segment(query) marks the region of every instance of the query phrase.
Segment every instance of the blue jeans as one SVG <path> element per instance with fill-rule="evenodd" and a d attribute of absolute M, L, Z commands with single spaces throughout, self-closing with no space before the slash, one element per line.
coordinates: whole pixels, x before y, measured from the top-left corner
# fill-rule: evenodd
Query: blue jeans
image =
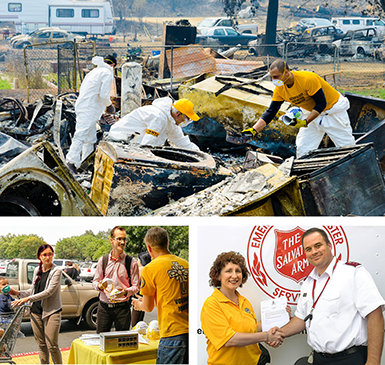
<path fill-rule="evenodd" d="M 160 339 L 157 355 L 157 364 L 188 364 L 188 334 L 183 334 L 175 336 L 168 337 L 164 337 Z"/>

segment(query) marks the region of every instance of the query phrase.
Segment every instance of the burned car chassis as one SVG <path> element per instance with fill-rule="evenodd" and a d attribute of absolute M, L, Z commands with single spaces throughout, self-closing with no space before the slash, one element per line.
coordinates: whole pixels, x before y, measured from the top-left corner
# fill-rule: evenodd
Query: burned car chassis
<path fill-rule="evenodd" d="M 76 180 L 62 161 L 51 144 L 47 142 L 41 142 L 25 151 L 4 166 L 0 170 L 0 215 L 17 216 L 25 215 L 32 216 L 69 216 L 92 215 L 101 215 L 101 213 Z"/>

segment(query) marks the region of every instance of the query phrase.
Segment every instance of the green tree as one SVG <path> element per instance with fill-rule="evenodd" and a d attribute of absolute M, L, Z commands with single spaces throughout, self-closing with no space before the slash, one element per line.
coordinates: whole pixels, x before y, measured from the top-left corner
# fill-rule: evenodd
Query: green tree
<path fill-rule="evenodd" d="M 96 260 L 105 253 L 109 251 L 110 247 L 108 239 L 100 237 L 100 235 L 94 235 L 92 231 L 88 231 L 80 236 L 73 236 L 68 238 L 64 238 L 58 241 L 56 245 L 56 249 L 55 253 L 56 257 L 61 258 L 73 259 L 82 260 Z"/>
<path fill-rule="evenodd" d="M 6 236 L 0 236 L 0 248 L 3 257 L 8 259 L 19 258 L 36 258 L 37 248 L 38 250 L 39 246 L 46 243 L 42 238 L 36 235 L 13 235 L 9 234 Z"/>
<path fill-rule="evenodd" d="M 170 250 L 173 254 L 180 255 L 183 250 L 184 255 L 188 257 L 189 230 L 189 226 L 160 226 L 168 232 L 170 240 Z M 146 247 L 144 243 L 144 239 L 146 232 L 153 226 L 123 226 L 126 230 L 127 234 L 127 240 L 126 251 L 132 255 L 136 255 L 141 252 L 146 251 Z"/>
<path fill-rule="evenodd" d="M 55 252 L 55 257 L 60 258 L 78 260 L 97 260 L 102 256 L 111 251 L 110 235 L 110 231 L 101 231 L 95 234 L 90 230 L 81 235 L 63 238 L 56 243 Z M 35 235 L 13 235 L 9 234 L 5 236 L 0 236 L 0 248 L 3 258 L 36 258 L 36 253 L 39 246 L 46 243 L 42 238 Z M 189 226 L 161 226 L 168 231 L 170 239 L 170 250 L 172 253 L 182 257 L 188 259 Z M 127 233 L 127 239 L 126 252 L 134 256 L 141 252 L 146 251 L 146 247 L 144 243 L 144 237 L 147 231 L 151 226 L 123 226 Z"/>

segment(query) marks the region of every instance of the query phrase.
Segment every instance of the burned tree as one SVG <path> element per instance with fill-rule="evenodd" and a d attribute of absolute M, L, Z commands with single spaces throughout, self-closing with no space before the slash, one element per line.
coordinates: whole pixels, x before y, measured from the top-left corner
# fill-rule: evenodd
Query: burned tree
<path fill-rule="evenodd" d="M 237 19 L 237 15 L 242 5 L 247 0 L 222 0 L 224 5 L 224 10 L 227 16 L 232 19 L 232 20 L 235 25 L 238 24 Z M 251 6 L 251 10 L 253 15 L 256 15 L 257 10 L 259 7 L 259 0 L 250 0 Z"/>
<path fill-rule="evenodd" d="M 343 3 L 344 11 L 345 15 L 351 15 L 352 12 L 356 13 L 360 13 L 364 16 L 377 16 L 381 18 L 385 17 L 385 0 L 347 0 Z M 325 0 L 322 4 L 319 4 L 317 8 L 329 8 L 332 6 L 329 1 Z M 305 4 L 309 1 L 305 1 L 304 5 Z M 301 5 L 299 8 L 303 6 Z"/>
<path fill-rule="evenodd" d="M 359 1 L 355 0 L 346 0 L 346 3 L 351 5 L 352 9 L 355 11 L 360 11 L 364 16 L 371 15 L 382 17 L 385 16 L 385 0 L 363 0 Z"/>

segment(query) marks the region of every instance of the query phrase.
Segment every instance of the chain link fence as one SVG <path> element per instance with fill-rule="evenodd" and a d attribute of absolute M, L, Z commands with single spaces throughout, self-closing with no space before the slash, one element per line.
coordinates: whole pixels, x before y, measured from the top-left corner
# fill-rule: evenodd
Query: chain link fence
<path fill-rule="evenodd" d="M 103 56 L 113 54 L 118 60 L 117 76 L 120 75 L 119 66 L 128 61 L 133 61 L 143 64 L 143 81 L 150 83 L 156 81 L 156 85 L 170 90 L 177 85 L 180 80 L 185 80 L 206 73 L 241 76 L 247 77 L 247 73 L 256 69 L 267 70 L 272 61 L 278 57 L 285 59 L 292 69 L 313 71 L 323 77 L 334 86 L 344 91 L 353 91 L 365 88 L 370 89 L 383 88 L 385 80 L 385 63 L 375 56 L 376 48 L 364 48 L 362 43 L 350 43 L 348 48 L 338 48 L 334 43 L 290 42 L 273 45 L 257 44 L 240 47 L 215 44 L 203 47 L 198 45 L 164 47 L 157 45 L 131 47 L 111 44 L 99 44 L 94 41 L 86 42 L 71 42 L 34 45 L 25 47 L 24 51 L 13 50 L 6 56 L 4 73 L 10 74 L 14 80 L 14 88 L 27 93 L 20 97 L 30 102 L 40 99 L 44 94 L 57 95 L 64 92 L 77 92 L 85 75 L 93 66 L 91 62 L 93 55 Z"/>

